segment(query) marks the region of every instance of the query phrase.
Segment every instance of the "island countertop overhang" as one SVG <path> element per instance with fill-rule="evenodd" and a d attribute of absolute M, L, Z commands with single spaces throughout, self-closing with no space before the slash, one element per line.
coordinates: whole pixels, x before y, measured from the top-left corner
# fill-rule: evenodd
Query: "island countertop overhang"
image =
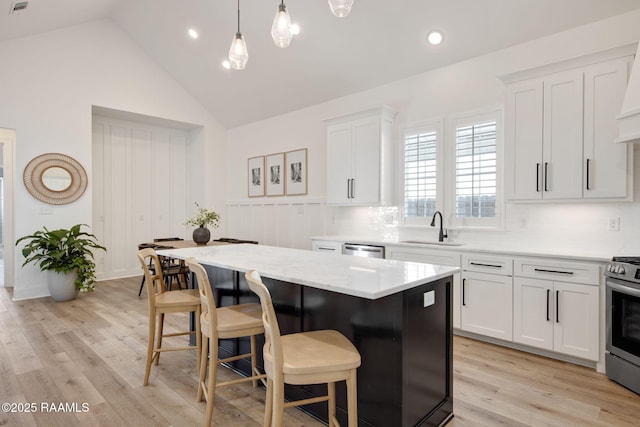
<path fill-rule="evenodd" d="M 179 249 L 158 250 L 159 255 L 182 259 L 193 257 L 201 264 L 243 272 L 253 269 L 257 270 L 264 277 L 368 299 L 378 299 L 422 285 L 452 275 L 460 270 L 456 267 L 405 261 L 366 258 L 263 245 L 238 244 L 234 245 L 207 246 Z"/>

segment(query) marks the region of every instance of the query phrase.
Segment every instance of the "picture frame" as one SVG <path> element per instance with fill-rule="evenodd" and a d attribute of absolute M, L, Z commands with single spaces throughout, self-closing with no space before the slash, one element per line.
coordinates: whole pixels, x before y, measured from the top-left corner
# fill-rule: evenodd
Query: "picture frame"
<path fill-rule="evenodd" d="M 285 153 L 275 153 L 275 154 L 266 155 L 265 174 L 266 196 L 283 196 L 285 193 L 285 177 L 286 173 L 284 165 L 285 165 Z"/>
<path fill-rule="evenodd" d="M 308 190 L 307 185 L 308 172 L 307 165 L 307 148 L 287 152 L 285 157 L 286 171 L 285 175 L 286 177 L 286 196 L 297 195 L 306 195 Z"/>
<path fill-rule="evenodd" d="M 261 197 L 265 195 L 265 177 L 264 168 L 265 160 L 264 156 L 256 156 L 248 159 L 248 172 L 247 176 L 248 180 L 248 197 Z"/>

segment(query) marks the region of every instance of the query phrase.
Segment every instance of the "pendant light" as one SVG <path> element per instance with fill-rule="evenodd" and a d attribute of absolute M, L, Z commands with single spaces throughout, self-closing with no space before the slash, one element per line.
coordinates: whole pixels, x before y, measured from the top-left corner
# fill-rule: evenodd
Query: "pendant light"
<path fill-rule="evenodd" d="M 291 20 L 290 16 L 287 11 L 283 0 L 282 0 L 274 19 L 271 31 L 271 33 L 274 43 L 281 48 L 285 48 L 289 46 L 293 36 Z"/>
<path fill-rule="evenodd" d="M 328 0 L 329 5 L 332 12 L 336 17 L 346 17 L 349 13 L 353 4 L 354 0 Z"/>
<path fill-rule="evenodd" d="M 238 18 L 238 28 L 234 38 L 231 45 L 228 56 L 229 62 L 231 66 L 234 70 L 244 70 L 248 61 L 248 53 L 246 44 L 244 39 L 240 31 L 240 8 L 239 4 L 240 0 L 237 1 L 238 8 L 237 14 Z"/>

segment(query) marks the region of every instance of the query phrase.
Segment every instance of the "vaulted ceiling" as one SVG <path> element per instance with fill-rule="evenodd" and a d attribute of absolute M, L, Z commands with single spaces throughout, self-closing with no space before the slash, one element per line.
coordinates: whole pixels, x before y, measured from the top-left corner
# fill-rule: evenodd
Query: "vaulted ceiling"
<path fill-rule="evenodd" d="M 639 0 L 356 0 L 349 16 L 339 19 L 332 15 L 326 0 L 289 0 L 285 2 L 294 22 L 302 28 L 287 49 L 277 48 L 271 39 L 270 30 L 279 0 L 241 0 L 241 27 L 248 46 L 249 62 L 244 71 L 225 70 L 220 63 L 226 58 L 237 24 L 237 0 L 28 0 L 27 9 L 11 14 L 15 1 L 0 0 L 0 42 L 98 19 L 112 19 L 152 58 L 194 96 L 228 129 L 360 91 L 456 62 L 639 8 Z M 444 33 L 444 42 L 438 46 L 428 45 L 425 37 L 432 29 Z M 199 38 L 191 39 L 187 33 L 189 27 L 198 30 Z"/>

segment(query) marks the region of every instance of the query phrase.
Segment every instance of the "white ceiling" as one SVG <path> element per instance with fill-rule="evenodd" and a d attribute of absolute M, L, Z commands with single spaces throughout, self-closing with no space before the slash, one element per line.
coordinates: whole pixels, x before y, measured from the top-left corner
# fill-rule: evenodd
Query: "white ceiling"
<path fill-rule="evenodd" d="M 110 18 L 118 25 L 159 64 L 199 100 L 227 129 L 353 93 L 600 19 L 640 8 L 640 0 L 355 0 L 350 16 L 340 19 L 331 14 L 326 0 L 285 0 L 294 22 L 298 23 L 302 30 L 287 49 L 276 48 L 271 39 L 270 28 L 279 0 L 241 0 L 241 30 L 248 44 L 249 62 L 245 71 L 224 70 L 221 65 L 236 30 L 236 0 L 30 0 L 26 10 L 9 15 L 12 0 L 0 0 L 0 41 L 26 36 L 96 19 Z M 425 37 L 432 28 L 442 31 L 445 38 L 442 45 L 436 47 L 426 44 Z M 186 32 L 189 27 L 197 29 L 201 36 L 196 40 L 189 39 Z"/>

